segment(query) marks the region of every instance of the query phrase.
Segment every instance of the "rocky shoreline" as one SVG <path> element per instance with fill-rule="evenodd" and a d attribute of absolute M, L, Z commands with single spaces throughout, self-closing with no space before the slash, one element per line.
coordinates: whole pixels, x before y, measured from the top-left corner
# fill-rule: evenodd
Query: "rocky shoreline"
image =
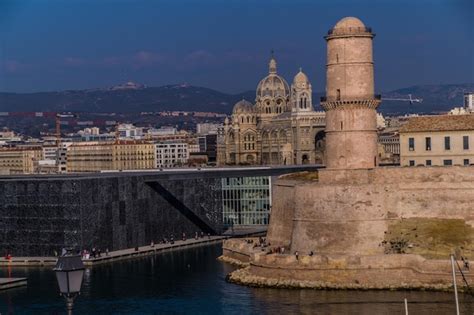
<path fill-rule="evenodd" d="M 249 263 L 243 262 L 237 259 L 233 258 L 223 255 L 220 256 L 216 259 L 218 260 L 227 263 L 240 268 L 244 268 L 249 266 Z"/>
<path fill-rule="evenodd" d="M 262 252 L 259 247 L 250 246 L 257 240 L 241 239 L 228 239 L 223 242 L 223 254 L 218 259 L 239 268 L 227 275 L 226 280 L 232 283 L 253 287 L 289 289 L 342 290 L 404 290 L 448 292 L 453 291 L 451 264 L 449 260 L 428 259 L 416 254 L 385 254 L 358 256 L 338 255 L 294 255 L 275 253 Z M 474 295 L 474 290 L 465 284 L 459 273 L 457 277 L 458 291 Z M 469 270 L 465 270 L 465 275 L 468 283 L 472 283 L 473 275 Z"/>
<path fill-rule="evenodd" d="M 449 292 L 453 290 L 452 285 L 436 284 L 427 285 L 425 284 L 413 285 L 401 283 L 400 285 L 394 286 L 368 286 L 363 284 L 351 283 L 344 284 L 344 285 L 320 281 L 301 280 L 277 278 L 269 278 L 255 275 L 250 272 L 250 268 L 249 266 L 231 272 L 226 278 L 228 282 L 253 287 L 287 289 L 304 289 L 327 290 L 408 290 L 431 291 L 436 291 Z M 221 258 L 222 256 L 218 259 L 227 262 L 227 258 Z M 463 288 L 458 288 L 458 291 L 463 292 Z M 235 261 L 234 259 L 230 258 L 230 260 Z"/>

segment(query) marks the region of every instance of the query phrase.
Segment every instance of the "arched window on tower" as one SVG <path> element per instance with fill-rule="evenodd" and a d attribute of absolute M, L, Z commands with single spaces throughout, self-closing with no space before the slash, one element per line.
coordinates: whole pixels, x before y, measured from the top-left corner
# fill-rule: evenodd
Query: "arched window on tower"
<path fill-rule="evenodd" d="M 251 117 L 247 116 L 247 123 L 250 123 L 250 118 Z"/>

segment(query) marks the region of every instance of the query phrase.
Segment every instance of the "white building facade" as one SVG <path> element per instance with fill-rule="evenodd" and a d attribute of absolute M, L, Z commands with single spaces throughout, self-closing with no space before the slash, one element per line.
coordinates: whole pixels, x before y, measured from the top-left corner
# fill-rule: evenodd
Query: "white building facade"
<path fill-rule="evenodd" d="M 184 142 L 168 142 L 164 143 L 160 143 L 156 144 L 156 168 L 170 168 L 183 166 L 187 164 L 189 157 L 189 153 L 188 144 Z"/>
<path fill-rule="evenodd" d="M 473 112 L 474 114 L 474 92 L 467 92 L 469 93 L 464 93 L 464 109 L 469 112 Z"/>
<path fill-rule="evenodd" d="M 121 124 L 118 126 L 118 130 L 120 139 L 131 139 L 135 140 L 142 139 L 143 137 L 143 128 L 137 127 L 131 124 Z"/>

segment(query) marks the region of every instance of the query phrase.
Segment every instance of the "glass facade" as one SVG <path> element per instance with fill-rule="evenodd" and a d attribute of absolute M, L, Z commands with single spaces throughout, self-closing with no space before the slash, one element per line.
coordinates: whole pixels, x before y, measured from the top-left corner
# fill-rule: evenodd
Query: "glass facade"
<path fill-rule="evenodd" d="M 222 191 L 223 215 L 224 225 L 228 226 L 247 225 L 265 225 L 269 223 L 269 215 L 271 207 L 271 177 L 264 176 L 258 177 L 248 177 L 222 178 Z"/>

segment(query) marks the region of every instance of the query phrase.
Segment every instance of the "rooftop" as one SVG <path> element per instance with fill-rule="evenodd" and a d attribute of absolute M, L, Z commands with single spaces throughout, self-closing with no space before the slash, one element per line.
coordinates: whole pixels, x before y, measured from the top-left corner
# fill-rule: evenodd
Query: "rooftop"
<path fill-rule="evenodd" d="M 43 148 L 38 146 L 36 147 L 0 147 L 0 152 L 11 151 L 41 151 L 42 149 Z"/>
<path fill-rule="evenodd" d="M 474 115 L 470 114 L 471 115 L 449 115 L 429 116 L 411 117 L 407 123 L 400 128 L 400 133 L 414 132 L 437 131 L 457 131 L 474 130 Z"/>

